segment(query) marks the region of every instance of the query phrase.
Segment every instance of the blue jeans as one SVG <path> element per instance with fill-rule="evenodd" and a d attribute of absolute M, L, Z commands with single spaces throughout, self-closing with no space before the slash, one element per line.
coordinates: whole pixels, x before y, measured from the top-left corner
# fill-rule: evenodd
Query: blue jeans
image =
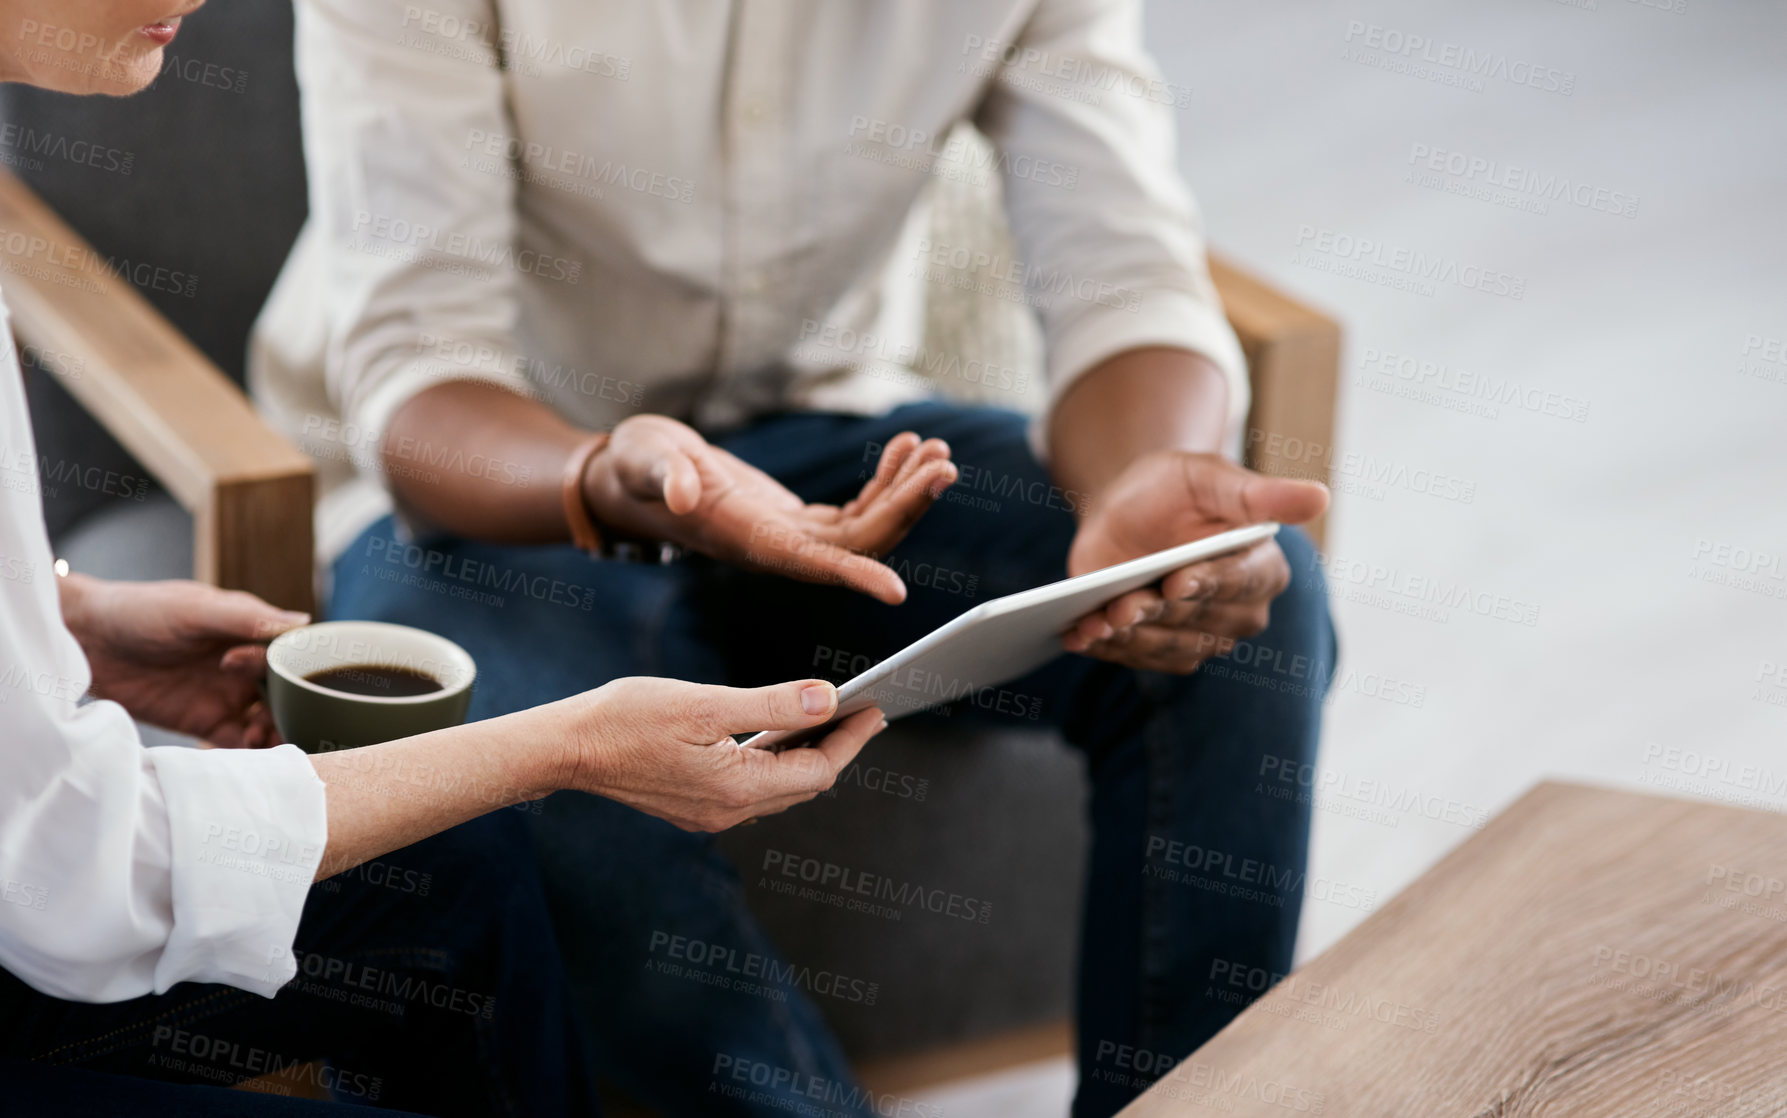
<path fill-rule="evenodd" d="M 336 562 L 331 617 L 400 621 L 437 631 L 464 645 L 480 665 L 472 718 L 495 716 L 640 673 L 746 686 L 812 675 L 819 645 L 878 658 L 903 647 L 978 602 L 1062 577 L 1075 523 L 1069 504 L 1025 446 L 1023 418 L 1005 411 L 928 401 L 877 418 L 807 413 L 772 417 L 716 441 L 810 500 L 841 503 L 863 485 L 888 438 L 906 428 L 949 441 L 964 479 L 886 560 L 909 582 L 908 602 L 893 608 L 843 590 L 750 573 L 697 558 L 666 567 L 595 562 L 567 547 L 514 547 L 435 537 L 400 543 L 388 519 L 370 529 Z M 1039 720 L 1057 726 L 1089 759 L 1093 840 L 1084 908 L 1078 1002 L 1079 1116 L 1110 1114 L 1225 1024 L 1246 1001 L 1211 995 L 1213 974 L 1288 971 L 1296 932 L 1309 828 L 1308 804 L 1260 793 L 1261 771 L 1313 761 L 1334 647 L 1324 591 L 1306 538 L 1292 529 L 1279 537 L 1296 575 L 1264 634 L 1188 677 L 1145 673 L 1066 655 L 1010 689 L 1045 699 Z M 667 1114 L 772 1114 L 822 1083 L 832 1112 L 854 1113 L 848 1067 L 811 1001 L 792 985 L 774 1000 L 654 976 L 646 965 L 651 934 L 667 932 L 780 959 L 747 909 L 738 876 L 706 836 L 692 835 L 609 801 L 577 794 L 553 796 L 535 823 L 549 894 L 575 993 L 593 1037 L 598 1070 Z M 726 1072 L 750 1060 L 786 1073 L 735 1098 Z M 972 708 L 959 717 L 997 717 Z"/>
<path fill-rule="evenodd" d="M 564 979 L 521 811 L 505 810 L 483 817 L 314 885 L 295 941 L 299 975 L 271 1000 L 227 986 L 184 983 L 161 995 L 102 1005 L 65 1002 L 37 992 L 0 971 L 0 1099 L 43 1101 L 17 1113 L 117 1115 L 327 1115 L 344 1107 L 218 1088 L 289 1067 L 340 1103 L 441 1115 L 593 1115 L 597 1110 L 585 1045 L 564 990 Z"/>

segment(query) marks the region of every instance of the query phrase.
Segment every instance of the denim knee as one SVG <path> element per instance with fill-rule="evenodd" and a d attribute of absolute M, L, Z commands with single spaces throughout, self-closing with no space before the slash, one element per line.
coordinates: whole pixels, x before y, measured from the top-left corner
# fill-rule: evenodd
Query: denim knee
<path fill-rule="evenodd" d="M 520 811 L 500 808 L 350 870 L 341 876 L 345 888 L 358 888 L 399 905 L 406 918 L 424 927 L 432 921 L 449 920 L 460 925 L 456 930 L 427 927 L 426 931 L 463 946 L 473 925 L 496 925 L 543 903 L 531 840 Z"/>

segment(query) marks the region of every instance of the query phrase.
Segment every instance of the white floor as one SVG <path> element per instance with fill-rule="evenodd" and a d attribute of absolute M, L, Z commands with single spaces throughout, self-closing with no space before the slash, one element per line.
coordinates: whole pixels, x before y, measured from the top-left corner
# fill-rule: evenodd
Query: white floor
<path fill-rule="evenodd" d="M 1330 560 L 1347 687 L 1331 699 L 1310 885 L 1300 955 L 1317 954 L 1472 832 L 1469 824 L 1552 776 L 1787 809 L 1787 667 L 1787 583 L 1787 529 L 1787 63 L 1787 6 L 1705 0 L 1542 0 L 1261 4 L 1232 0 L 1154 0 L 1147 27 L 1167 77 L 1193 91 L 1180 117 L 1182 158 L 1218 248 L 1337 314 L 1349 331 L 1338 445 L 1354 474 L 1337 497 Z M 1063 1062 L 929 1094 L 952 1117 L 1064 1114 L 1073 1076 Z M 1465 194 L 1472 159 L 1581 185 L 1587 206 L 1552 199 L 1543 213 Z M 1446 366 L 1446 384 L 1427 400 L 1395 396 L 1396 376 L 1361 376 L 1369 352 Z M 1465 280 L 1523 286 L 1518 300 L 1439 279 L 1430 292 L 1398 289 L 1397 253 L 1444 258 Z M 1460 373 L 1517 386 L 1522 400 L 1473 415 Z M 1457 153 L 1467 174 L 1409 181 L 1415 152 Z M 1475 79 L 1451 64 L 1466 54 L 1489 57 L 1493 73 Z M 1595 210 L 1601 207 L 1638 199 L 1631 218 Z M 1582 421 L 1545 413 L 1587 404 Z"/>

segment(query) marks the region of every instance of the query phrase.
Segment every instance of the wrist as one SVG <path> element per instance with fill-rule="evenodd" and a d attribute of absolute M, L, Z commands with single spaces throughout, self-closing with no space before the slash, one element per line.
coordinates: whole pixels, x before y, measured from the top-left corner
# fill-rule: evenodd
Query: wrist
<path fill-rule="evenodd" d="M 663 545 L 682 542 L 665 537 L 662 518 L 651 516 L 651 502 L 634 493 L 623 479 L 620 454 L 610 444 L 586 462 L 580 482 L 584 507 L 602 536 L 605 546 L 603 554 L 651 562 L 656 547 L 659 562 L 670 561 Z"/>
<path fill-rule="evenodd" d="M 1227 410 L 1228 382 L 1220 368 L 1200 353 L 1176 348 L 1148 347 L 1121 352 L 1084 373 L 1067 389 L 1049 417 L 1048 440 L 1054 475 L 1062 489 L 1079 495 L 1074 505 L 1083 519 L 1105 490 L 1139 461 L 1157 452 L 1220 453 Z"/>
<path fill-rule="evenodd" d="M 586 479 L 592 462 L 601 456 L 613 439 L 609 432 L 598 432 L 583 438 L 568 453 L 561 471 L 560 494 L 561 509 L 571 542 L 575 548 L 593 556 L 601 553 L 604 543 L 603 533 L 599 523 L 593 515 L 586 487 Z"/>
<path fill-rule="evenodd" d="M 608 738 L 598 728 L 602 722 L 604 688 L 595 688 L 533 709 L 525 714 L 538 716 L 543 724 L 530 728 L 529 740 L 539 744 L 538 756 L 534 758 L 531 774 L 539 788 L 554 791 L 563 790 L 596 791 L 601 787 L 608 760 L 605 747 Z"/>
<path fill-rule="evenodd" d="M 585 507 L 596 524 L 605 530 L 617 530 L 624 519 L 622 511 L 628 499 L 615 468 L 615 453 L 611 443 L 585 462 L 581 479 L 581 486 Z"/>

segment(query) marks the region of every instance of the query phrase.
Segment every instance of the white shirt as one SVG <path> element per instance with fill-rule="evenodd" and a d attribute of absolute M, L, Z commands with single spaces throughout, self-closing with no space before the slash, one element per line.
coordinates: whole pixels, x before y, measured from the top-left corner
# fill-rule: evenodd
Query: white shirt
<path fill-rule="evenodd" d="M 144 749 L 131 718 L 113 701 L 79 702 L 91 683 L 88 662 L 62 620 L 39 486 L 96 483 L 78 462 L 42 461 L 35 451 L 19 367 L 4 306 L 0 302 L 0 966 L 42 992 L 77 1001 L 110 1002 L 161 992 L 182 981 L 227 983 L 271 997 L 296 971 L 291 945 L 326 838 L 324 787 L 303 753 L 291 744 L 265 750 Z"/>
<path fill-rule="evenodd" d="M 445 378 L 481 378 L 539 398 L 575 424 L 600 429 L 642 409 L 721 429 L 788 407 L 869 414 L 929 394 L 921 379 L 888 368 L 921 363 L 924 290 L 972 283 L 1035 308 L 1043 325 L 1050 401 L 1100 360 L 1141 345 L 1175 345 L 1208 355 L 1229 377 L 1230 430 L 1238 430 L 1249 403 L 1243 358 L 1206 272 L 1197 209 L 1175 170 L 1173 116 L 1187 92 L 1162 80 L 1140 44 L 1140 0 L 429 0 L 300 0 L 296 46 L 312 213 L 260 324 L 250 365 L 258 402 L 320 462 L 319 548 L 330 555 L 388 507 L 378 453 L 390 415 L 408 398 Z M 920 196 L 929 176 L 990 175 L 1001 180 L 1017 248 L 1013 259 L 975 262 L 930 236 Z M 972 119 L 996 146 L 985 162 L 949 138 L 956 122 Z M 455 447 L 400 449 L 424 472 L 452 459 Z"/>

